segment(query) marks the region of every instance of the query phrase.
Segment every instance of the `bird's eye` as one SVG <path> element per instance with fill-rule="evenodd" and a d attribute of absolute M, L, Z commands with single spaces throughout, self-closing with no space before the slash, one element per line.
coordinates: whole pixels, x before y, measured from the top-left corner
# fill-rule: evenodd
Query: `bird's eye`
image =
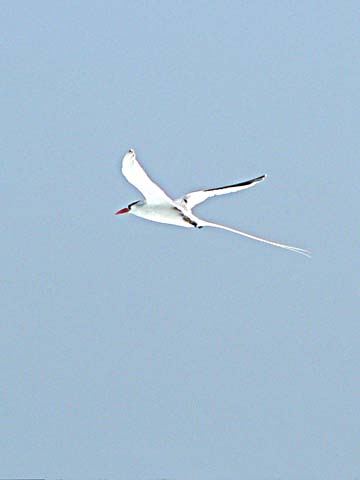
<path fill-rule="evenodd" d="M 138 203 L 138 201 L 136 201 L 128 205 L 128 207 L 130 210 L 132 206 Z"/>

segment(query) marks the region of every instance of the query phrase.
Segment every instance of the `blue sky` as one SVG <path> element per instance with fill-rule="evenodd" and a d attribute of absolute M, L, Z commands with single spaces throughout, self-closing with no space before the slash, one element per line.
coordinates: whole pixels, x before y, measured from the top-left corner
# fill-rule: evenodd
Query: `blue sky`
<path fill-rule="evenodd" d="M 2 2 L 2 149 L 0 201 L 2 206 L 1 331 L 1 408 L 0 477 L 91 478 L 218 480 L 353 479 L 360 476 L 359 426 L 359 235 L 357 216 L 359 201 L 359 11 L 357 2 L 204 2 Z M 266 182 L 236 195 L 209 200 L 196 211 L 201 217 L 312 251 L 311 259 L 214 229 L 190 230 L 148 222 L 132 216 L 116 217 L 113 212 L 142 197 L 120 174 L 122 154 L 131 146 L 150 175 L 172 196 L 268 174 Z"/>

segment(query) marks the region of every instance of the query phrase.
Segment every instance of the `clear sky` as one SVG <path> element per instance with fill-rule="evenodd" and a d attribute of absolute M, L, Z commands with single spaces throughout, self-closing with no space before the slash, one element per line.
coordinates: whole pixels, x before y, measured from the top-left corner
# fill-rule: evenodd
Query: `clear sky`
<path fill-rule="evenodd" d="M 360 477 L 359 276 L 360 29 L 358 1 L 306 1 L 125 2 L 117 1 L 31 2 L 1 1 L 2 152 L 1 157 L 1 300 L 0 347 L 1 405 L 0 478 L 37 476 L 56 479 L 193 480 L 353 480 Z M 313 251 L 311 259 L 215 229 L 190 230 L 148 222 L 130 215 L 115 217 L 113 212 L 142 197 L 120 174 L 121 156 L 132 146 L 144 167 L 171 196 L 244 180 L 267 173 L 267 181 L 236 195 L 212 199 L 195 211 L 204 218 Z"/>

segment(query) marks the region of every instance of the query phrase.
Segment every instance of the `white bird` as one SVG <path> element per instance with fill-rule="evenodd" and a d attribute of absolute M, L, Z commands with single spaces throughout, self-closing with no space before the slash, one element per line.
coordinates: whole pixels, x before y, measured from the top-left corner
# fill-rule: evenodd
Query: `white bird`
<path fill-rule="evenodd" d="M 231 185 L 215 188 L 197 191 L 189 193 L 179 199 L 173 200 L 156 184 L 151 180 L 137 160 L 134 149 L 130 149 L 125 155 L 122 162 L 122 172 L 126 179 L 142 193 L 145 199 L 134 202 L 130 204 L 126 207 L 116 212 L 116 215 L 120 214 L 131 213 L 137 216 L 156 222 L 176 225 L 181 227 L 194 228 L 213 227 L 226 230 L 240 235 L 305 255 L 310 257 L 310 253 L 306 250 L 272 241 L 243 232 L 217 223 L 209 222 L 199 218 L 193 214 L 192 209 L 197 205 L 212 197 L 229 193 L 233 193 L 248 188 L 265 179 L 265 175 L 246 181 Z"/>

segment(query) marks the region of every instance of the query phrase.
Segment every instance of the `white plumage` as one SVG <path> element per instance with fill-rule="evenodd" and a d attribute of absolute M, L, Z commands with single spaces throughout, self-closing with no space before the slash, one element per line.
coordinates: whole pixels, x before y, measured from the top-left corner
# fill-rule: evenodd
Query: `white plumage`
<path fill-rule="evenodd" d="M 267 176 L 265 175 L 250 180 L 231 185 L 192 192 L 176 200 L 172 200 L 158 185 L 153 182 L 136 159 L 135 150 L 131 149 L 124 156 L 122 164 L 122 172 L 126 179 L 142 193 L 145 199 L 132 203 L 127 207 L 120 210 L 115 214 L 131 213 L 135 215 L 155 222 L 171 224 L 189 228 L 213 227 L 225 230 L 265 243 L 295 252 L 310 257 L 310 253 L 306 250 L 261 238 L 227 226 L 203 220 L 193 214 L 192 209 L 197 205 L 212 197 L 236 192 L 250 187 L 264 180 Z"/>

